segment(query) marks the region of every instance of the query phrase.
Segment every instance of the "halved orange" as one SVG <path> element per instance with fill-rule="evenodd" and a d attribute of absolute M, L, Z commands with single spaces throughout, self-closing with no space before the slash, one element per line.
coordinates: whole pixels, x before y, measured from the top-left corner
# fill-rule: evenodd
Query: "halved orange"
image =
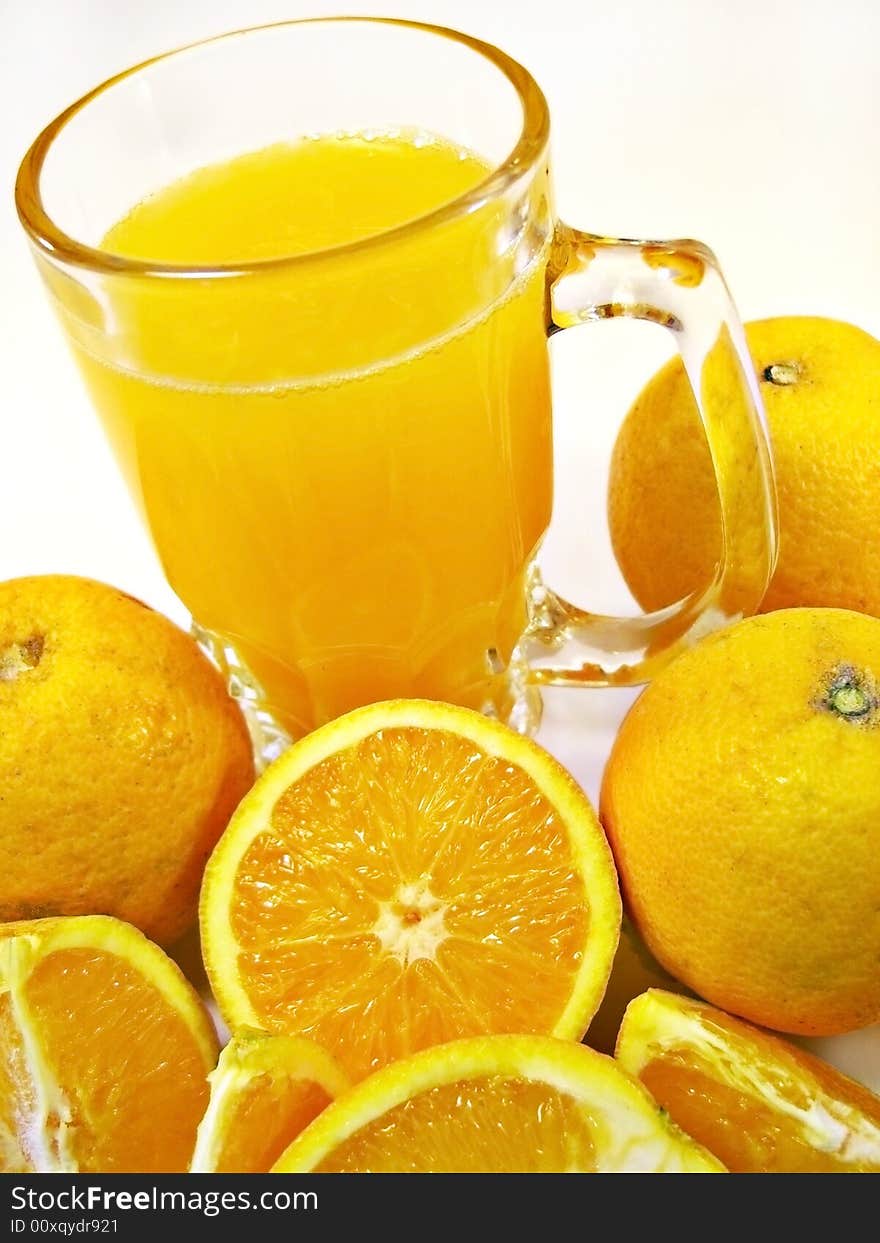
<path fill-rule="evenodd" d="M 0 926 L 0 1170 L 7 1172 L 185 1172 L 189 1166 L 198 1123 L 208 1102 L 207 1074 L 217 1059 L 217 1040 L 206 1010 L 175 964 L 132 926 L 105 915 L 51 918 Z"/>
<path fill-rule="evenodd" d="M 272 1172 L 462 1172 L 531 1173 L 568 1172 L 723 1172 L 722 1164 L 683 1134 L 636 1081 L 625 1075 L 611 1059 L 584 1046 L 541 1036 L 493 1036 L 457 1041 L 420 1052 L 367 1078 L 323 1112 L 284 1153 Z"/>
<path fill-rule="evenodd" d="M 298 1134 L 339 1094 L 348 1088 L 348 1080 L 330 1056 L 319 1045 L 299 1037 L 270 1035 L 251 1029 L 239 1029 L 221 1053 L 217 1067 L 209 1076 L 211 1087 L 210 1103 L 199 1127 L 191 1168 L 192 1173 L 266 1173 Z"/>
<path fill-rule="evenodd" d="M 630 1002 L 621 1025 L 616 1055 L 624 1069 L 637 1076 L 682 1128 L 717 1155 L 734 1172 L 839 1172 L 880 1171 L 880 1098 L 802 1049 L 705 1004 L 653 988 Z"/>
<path fill-rule="evenodd" d="M 304 737 L 271 766 L 241 803 L 207 866 L 201 897 L 202 942 L 207 972 L 226 1023 L 311 1037 L 331 1052 L 354 1079 L 431 1044 L 480 1033 L 521 1032 L 580 1039 L 602 999 L 619 934 L 620 903 L 611 854 L 592 807 L 568 773 L 538 745 L 474 711 L 415 699 L 382 703 L 357 710 Z"/>

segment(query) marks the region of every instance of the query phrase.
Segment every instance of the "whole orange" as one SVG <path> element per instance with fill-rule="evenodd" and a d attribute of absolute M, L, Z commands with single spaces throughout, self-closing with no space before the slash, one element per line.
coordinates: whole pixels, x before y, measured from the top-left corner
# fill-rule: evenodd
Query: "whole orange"
<path fill-rule="evenodd" d="M 774 455 L 779 503 L 780 558 L 761 611 L 798 606 L 842 607 L 880 615 L 880 341 L 855 326 L 825 318 L 795 316 L 761 320 L 746 325 L 746 335 L 766 408 Z M 720 517 L 712 466 L 696 407 L 680 361 L 676 359 L 658 372 L 640 394 L 621 428 L 612 458 L 608 498 L 609 520 L 615 554 L 630 589 L 644 609 L 661 608 L 710 583 L 721 548 Z"/>
<path fill-rule="evenodd" d="M 228 698 L 221 678 L 190 637 L 157 612 L 109 586 L 81 578 L 52 575 L 0 582 L 0 921 L 22 920 L 54 915 L 111 914 L 132 923 L 161 943 L 171 942 L 193 921 L 204 862 L 254 775 L 247 729 L 238 707 Z"/>
<path fill-rule="evenodd" d="M 669 972 L 714 1004 L 762 1025 L 793 1033 L 830 1034 L 848 1031 L 880 1018 L 880 620 L 843 610 L 794 609 L 758 616 L 709 637 L 668 666 L 634 703 L 615 740 L 603 783 L 600 814 L 613 849 L 630 913 L 650 949 Z"/>

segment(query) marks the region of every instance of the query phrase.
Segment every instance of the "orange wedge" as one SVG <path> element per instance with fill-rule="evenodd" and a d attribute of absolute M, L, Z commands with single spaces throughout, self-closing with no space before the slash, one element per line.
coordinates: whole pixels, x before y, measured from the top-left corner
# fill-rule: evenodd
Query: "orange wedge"
<path fill-rule="evenodd" d="M 519 1031 L 580 1039 L 602 998 L 619 936 L 620 904 L 612 858 L 595 813 L 570 776 L 539 746 L 473 711 L 415 699 L 376 704 L 343 716 L 294 745 L 266 771 L 240 805 L 208 864 L 201 897 L 202 944 L 208 976 L 227 1024 L 311 1037 L 332 1053 L 353 1080 L 426 1046 L 473 1034 Z"/>
<path fill-rule="evenodd" d="M 640 1079 L 680 1126 L 717 1155 L 734 1172 L 839 1172 L 880 1171 L 880 1098 L 800 1048 L 704 1004 L 653 988 L 630 1002 L 621 1025 L 616 1055 L 622 1067 Z"/>
<path fill-rule="evenodd" d="M 211 1087 L 210 1103 L 199 1128 L 191 1169 L 192 1173 L 266 1173 L 293 1140 L 349 1083 L 343 1074 L 322 1047 L 299 1037 L 272 1036 L 249 1028 L 237 1031 L 221 1053 L 217 1067 L 209 1076 Z"/>
<path fill-rule="evenodd" d="M 208 1102 L 207 1074 L 217 1058 L 217 1040 L 204 1007 L 175 964 L 133 927 L 105 915 L 46 919 L 0 926 L 0 1170 L 7 1172 L 185 1172 L 189 1165 L 198 1123 Z"/>
<path fill-rule="evenodd" d="M 364 1080 L 320 1115 L 284 1153 L 272 1172 L 500 1173 L 673 1172 L 722 1172 L 721 1164 L 682 1133 L 638 1083 L 622 1072 L 612 1059 L 577 1044 L 536 1036 L 494 1036 L 457 1041 L 421 1052 Z"/>

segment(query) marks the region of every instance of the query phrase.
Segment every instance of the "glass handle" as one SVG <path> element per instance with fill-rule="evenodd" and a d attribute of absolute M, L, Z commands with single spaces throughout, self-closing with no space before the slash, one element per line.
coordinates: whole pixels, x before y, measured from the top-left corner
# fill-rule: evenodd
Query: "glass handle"
<path fill-rule="evenodd" d="M 586 234 L 565 225 L 558 225 L 548 269 L 551 332 L 588 321 L 624 316 L 656 322 L 672 333 L 698 406 L 714 468 L 721 510 L 722 550 L 713 581 L 673 605 L 638 617 L 620 618 L 588 613 L 560 598 L 538 579 L 531 586 L 532 620 L 521 650 L 529 666 L 529 681 L 547 684 L 628 685 L 649 680 L 670 658 L 708 632 L 757 611 L 773 572 L 777 550 L 776 498 L 762 402 L 742 329 L 715 256 L 704 245 L 690 240 L 656 243 L 617 240 Z"/>

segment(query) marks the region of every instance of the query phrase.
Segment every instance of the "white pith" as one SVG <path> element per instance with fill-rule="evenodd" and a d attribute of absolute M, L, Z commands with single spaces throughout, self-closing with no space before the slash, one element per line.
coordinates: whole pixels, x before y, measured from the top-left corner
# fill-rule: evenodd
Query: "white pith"
<path fill-rule="evenodd" d="M 450 935 L 445 926 L 446 905 L 432 894 L 424 877 L 415 882 L 401 884 L 394 900 L 379 902 L 379 914 L 372 931 L 384 949 L 405 966 L 419 959 L 434 960 L 439 945 Z"/>
<path fill-rule="evenodd" d="M 799 1105 L 781 1090 L 777 1081 L 756 1059 L 733 1059 L 730 1053 L 730 1034 L 717 1032 L 699 1016 L 678 1011 L 668 1016 L 661 1004 L 652 1007 L 653 1032 L 648 1052 L 649 1058 L 660 1052 L 673 1052 L 677 1048 L 696 1047 L 717 1072 L 719 1079 L 745 1095 L 767 1104 L 771 1108 L 797 1122 L 805 1141 L 818 1151 L 834 1155 L 838 1160 L 855 1164 L 861 1161 L 880 1162 L 880 1128 L 857 1109 L 825 1092 L 816 1080 L 809 1084 L 811 1098 L 808 1105 Z"/>
<path fill-rule="evenodd" d="M 81 1141 L 89 1138 L 91 1122 L 87 1116 L 78 1116 L 71 1105 L 76 1103 L 76 1084 L 72 1096 L 63 1091 L 38 1017 L 28 1003 L 28 981 L 38 965 L 57 950 L 85 949 L 136 964 L 139 974 L 185 1022 L 207 1070 L 217 1061 L 217 1041 L 209 1017 L 191 985 L 164 952 L 133 927 L 108 916 L 57 917 L 22 925 L 9 925 L 13 934 L 0 939 L 0 994 L 9 997 L 10 1018 L 21 1039 L 21 1056 L 16 1077 L 28 1084 L 34 1103 L 13 1120 L 16 1135 L 0 1134 L 0 1145 L 18 1144 L 33 1173 L 80 1173 L 73 1142 L 79 1133 Z"/>
<path fill-rule="evenodd" d="M 51 1070 L 26 1001 L 24 985 L 33 968 L 39 942 L 37 937 L 14 937 L 0 944 L 0 991 L 9 994 L 13 1020 L 22 1040 L 24 1069 L 33 1093 L 33 1107 L 26 1115 L 20 1113 L 16 1120 L 19 1139 L 26 1157 L 36 1173 L 76 1173 L 78 1166 L 71 1149 L 73 1122 L 70 1103 Z"/>

